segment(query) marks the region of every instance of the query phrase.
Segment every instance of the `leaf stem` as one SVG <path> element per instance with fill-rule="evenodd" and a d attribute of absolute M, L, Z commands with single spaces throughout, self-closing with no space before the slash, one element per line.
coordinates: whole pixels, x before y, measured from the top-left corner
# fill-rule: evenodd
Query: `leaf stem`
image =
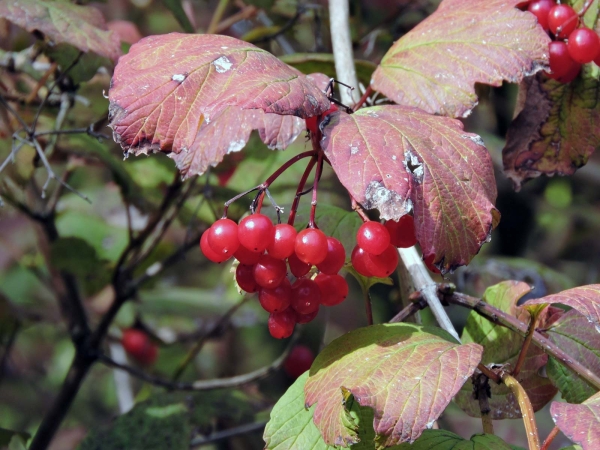
<path fill-rule="evenodd" d="M 539 319 L 539 314 L 532 314 L 526 336 L 524 341 L 514 368 L 512 371 L 512 376 L 516 378 L 519 374 L 526 357 L 528 350 L 533 338 Z"/>
<path fill-rule="evenodd" d="M 354 106 L 352 109 L 356 112 L 357 110 L 361 108 L 366 101 L 373 92 L 372 87 L 369 85 L 362 96 Z"/>
<path fill-rule="evenodd" d="M 530 450 L 540 450 L 540 445 L 538 431 L 533 408 L 525 390 L 519 382 L 513 377 L 505 373 L 502 376 L 502 381 L 512 392 L 517 399 L 519 404 L 526 431 L 527 438 Z"/>
<path fill-rule="evenodd" d="M 544 441 L 540 449 L 541 450 L 548 450 L 550 446 L 553 441 L 557 436 L 560 431 L 560 430 L 556 425 L 551 431 Z"/>
<path fill-rule="evenodd" d="M 489 379 L 484 373 L 475 376 L 473 381 L 476 392 L 477 399 L 479 404 L 481 416 L 483 432 L 486 434 L 494 434 L 493 422 L 490 415 L 491 409 L 489 405 L 490 390 Z"/>
<path fill-rule="evenodd" d="M 318 184 L 320 180 L 322 174 L 323 164 L 323 151 L 319 151 L 317 159 L 317 165 L 314 178 L 313 184 L 312 195 L 311 208 L 309 220 L 308 225 L 309 228 L 316 228 L 315 219 L 317 203 Z"/>
<path fill-rule="evenodd" d="M 372 304 L 369 288 L 365 288 L 367 289 L 363 289 L 365 304 L 367 320 L 369 326 L 374 324 L 373 323 Z"/>
<path fill-rule="evenodd" d="M 314 166 L 317 160 L 314 156 L 309 162 L 299 182 L 295 196 L 292 205 L 290 209 L 290 213 L 288 219 L 288 224 L 293 226 L 299 203 L 300 197 L 304 194 L 303 190 L 306 183 L 308 177 Z"/>

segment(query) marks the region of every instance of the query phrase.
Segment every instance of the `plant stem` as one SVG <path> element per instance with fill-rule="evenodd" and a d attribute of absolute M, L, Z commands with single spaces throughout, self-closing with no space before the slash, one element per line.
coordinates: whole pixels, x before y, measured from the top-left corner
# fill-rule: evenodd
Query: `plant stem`
<path fill-rule="evenodd" d="M 534 314 L 536 315 L 531 315 L 530 321 L 526 336 L 524 341 L 514 368 L 512 371 L 512 376 L 516 378 L 519 374 L 523 364 L 536 329 L 539 319 L 539 314 Z"/>
<path fill-rule="evenodd" d="M 294 199 L 292 205 L 290 209 L 290 213 L 288 219 L 288 224 L 293 226 L 299 203 L 301 195 L 303 195 L 303 190 L 306 183 L 308 177 L 314 166 L 317 161 L 317 159 L 313 157 L 309 162 L 299 182 Z"/>
<path fill-rule="evenodd" d="M 229 4 L 229 0 L 219 0 L 217 7 L 212 17 L 208 27 L 206 31 L 207 34 L 211 34 L 215 33 L 215 31 L 225 12 Z"/>
<path fill-rule="evenodd" d="M 373 325 L 372 303 L 370 293 L 368 288 L 367 288 L 363 290 L 365 303 L 366 313 L 368 325 Z"/>
<path fill-rule="evenodd" d="M 331 36 L 337 79 L 357 88 L 358 84 L 354 62 L 353 52 L 349 26 L 350 22 L 348 0 L 329 0 L 329 9 Z M 345 89 L 341 89 L 341 102 L 350 107 L 359 101 L 359 96 L 357 90 L 349 91 Z"/>
<path fill-rule="evenodd" d="M 354 111 L 356 111 L 361 108 L 366 101 L 373 92 L 373 91 L 370 85 L 369 85 L 365 91 L 365 92 L 361 97 L 358 102 L 354 105 L 353 110 Z"/>
<path fill-rule="evenodd" d="M 489 405 L 489 378 L 484 374 L 480 374 L 474 378 L 474 382 L 481 414 L 483 432 L 486 434 L 494 434 L 493 423 L 490 415 L 491 409 Z"/>
<path fill-rule="evenodd" d="M 515 378 L 507 374 L 502 374 L 502 380 L 506 386 L 510 389 L 518 401 L 523 419 L 530 450 L 540 450 L 540 445 L 538 431 L 533 408 L 525 390 Z"/>
<path fill-rule="evenodd" d="M 317 203 L 318 184 L 320 180 L 322 172 L 323 166 L 323 153 L 321 150 L 318 155 L 317 161 L 317 165 L 313 182 L 312 197 L 310 215 L 308 224 L 309 228 L 316 228 L 315 219 Z"/>
<path fill-rule="evenodd" d="M 551 444 L 556 437 L 560 431 L 558 427 L 556 426 L 555 426 L 544 441 L 540 449 L 541 450 L 548 450 Z"/>

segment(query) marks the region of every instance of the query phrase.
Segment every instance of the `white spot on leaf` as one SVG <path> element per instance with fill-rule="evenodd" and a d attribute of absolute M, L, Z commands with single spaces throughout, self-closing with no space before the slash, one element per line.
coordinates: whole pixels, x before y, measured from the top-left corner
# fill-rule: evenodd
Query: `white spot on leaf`
<path fill-rule="evenodd" d="M 230 153 L 239 151 L 244 147 L 245 143 L 245 142 L 243 139 L 236 141 L 231 141 L 228 147 L 227 153 Z"/>
<path fill-rule="evenodd" d="M 187 75 L 185 74 L 174 74 L 172 77 L 172 81 L 175 81 L 181 83 L 186 79 Z"/>
<path fill-rule="evenodd" d="M 226 56 L 222 56 L 212 62 L 212 64 L 215 68 L 218 73 L 224 73 L 231 69 L 233 65 L 233 64 Z"/>

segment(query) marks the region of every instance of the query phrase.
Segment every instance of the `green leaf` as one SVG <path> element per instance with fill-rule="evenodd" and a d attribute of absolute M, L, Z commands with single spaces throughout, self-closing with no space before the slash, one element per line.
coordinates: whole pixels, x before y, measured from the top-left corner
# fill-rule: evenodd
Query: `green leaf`
<path fill-rule="evenodd" d="M 393 448 L 393 450 L 429 450 L 433 449 L 438 450 L 517 450 L 517 447 L 511 446 L 500 438 L 494 435 L 484 434 L 473 435 L 469 441 L 451 432 L 444 430 L 425 430 L 420 438 L 411 444 L 405 443 Z"/>
<path fill-rule="evenodd" d="M 0 446 L 8 446 L 11 441 L 16 437 L 21 440 L 25 443 L 30 439 L 31 435 L 28 433 L 11 430 L 0 428 Z"/>
<path fill-rule="evenodd" d="M 182 28 L 186 33 L 193 33 L 195 32 L 194 28 L 191 23 L 181 4 L 181 0 L 163 0 L 163 4 L 172 12 L 175 18 Z"/>
<path fill-rule="evenodd" d="M 344 405 L 351 393 L 360 405 L 374 409 L 374 427 L 377 437 L 377 444 L 384 447 L 415 440 L 442 412 L 454 395 L 473 372 L 480 359 L 483 349 L 477 344 L 458 345 L 449 334 L 439 329 L 406 324 L 383 324 L 357 329 L 335 340 L 318 355 L 310 370 L 310 375 L 305 387 L 306 405 L 311 406 L 315 404 L 314 421 L 328 445 L 349 445 L 357 442 L 359 438 L 357 431 L 348 426 L 354 422 Z"/>
<path fill-rule="evenodd" d="M 82 82 L 89 81 L 97 72 L 100 67 L 108 67 L 112 68 L 113 64 L 109 58 L 103 57 L 91 52 L 80 55 L 81 51 L 69 44 L 60 44 L 56 45 L 45 45 L 43 51 L 48 57 L 57 62 L 59 66 L 63 71 L 71 67 L 68 73 L 74 84 L 78 84 Z M 70 66 L 78 59 L 76 64 L 72 67 Z"/>

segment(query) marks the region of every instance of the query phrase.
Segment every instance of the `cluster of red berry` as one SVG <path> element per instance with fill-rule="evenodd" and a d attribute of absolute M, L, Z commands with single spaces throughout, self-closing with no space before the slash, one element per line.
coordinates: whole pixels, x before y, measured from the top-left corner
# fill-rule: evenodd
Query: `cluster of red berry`
<path fill-rule="evenodd" d="M 146 333 L 141 330 L 133 328 L 123 330 L 121 344 L 129 356 L 136 360 L 139 364 L 146 365 L 153 365 L 158 356 L 158 346 L 152 342 Z"/>
<path fill-rule="evenodd" d="M 298 233 L 292 225 L 286 224 L 273 225 L 268 217 L 259 213 L 254 213 L 242 219 L 239 224 L 227 218 L 218 219 L 202 236 L 200 243 L 201 250 L 209 260 L 219 263 L 234 257 L 239 263 L 236 269 L 236 281 L 241 289 L 249 293 L 257 292 L 261 306 L 270 314 L 268 324 L 271 335 L 276 338 L 285 338 L 291 336 L 296 323 L 307 323 L 313 320 L 317 315 L 320 305 L 333 306 L 342 302 L 348 294 L 348 286 L 346 280 L 338 274 L 345 262 L 345 251 L 343 245 L 335 238 L 326 236 L 322 231 L 316 228 L 307 228 Z M 314 265 L 320 271 L 316 277 L 307 277 Z M 293 284 L 288 277 L 287 267 L 294 278 Z"/>
<path fill-rule="evenodd" d="M 352 264 L 357 272 L 366 277 L 387 277 L 395 271 L 399 258 L 397 248 L 407 248 L 417 244 L 413 217 L 407 214 L 401 217 L 399 221 L 388 220 L 383 224 L 372 221 L 365 222 L 359 229 L 356 237 L 357 243 L 351 255 Z"/>
<path fill-rule="evenodd" d="M 537 17 L 538 22 L 554 39 L 549 46 L 549 60 L 551 72 L 548 76 L 563 83 L 568 83 L 574 80 L 580 72 L 582 64 L 593 62 L 600 66 L 600 39 L 595 31 L 584 26 L 580 26 L 580 15 L 570 6 L 566 4 L 556 4 L 556 0 L 532 0 L 527 5 L 527 9 Z"/>

